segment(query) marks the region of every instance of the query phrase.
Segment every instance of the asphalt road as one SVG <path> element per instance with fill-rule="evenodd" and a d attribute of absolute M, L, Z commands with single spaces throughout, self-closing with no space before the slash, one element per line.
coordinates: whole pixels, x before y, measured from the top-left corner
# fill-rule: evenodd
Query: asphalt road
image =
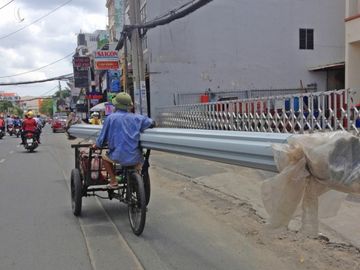
<path fill-rule="evenodd" d="M 114 201 L 101 200 L 96 198 L 83 198 L 83 210 L 81 218 L 74 217 L 71 211 L 69 189 L 69 179 L 70 171 L 74 167 L 73 152 L 63 133 L 55 134 L 47 127 L 43 132 L 42 143 L 35 153 L 27 153 L 16 138 L 7 136 L 0 140 L 0 269 L 10 270 L 15 269 L 39 270 L 46 269 L 100 269 L 106 270 L 117 269 L 269 269 L 290 269 L 283 262 L 251 244 L 245 237 L 217 219 L 197 203 L 187 200 L 181 194 L 186 191 L 186 183 L 180 184 L 174 175 L 156 167 L 151 167 L 152 185 L 152 194 L 144 233 L 139 238 L 132 234 L 128 219 L 126 206 Z M 209 170 L 184 164 L 184 169 L 197 175 L 208 174 Z M 157 157 L 156 163 L 162 163 L 161 158 Z"/>

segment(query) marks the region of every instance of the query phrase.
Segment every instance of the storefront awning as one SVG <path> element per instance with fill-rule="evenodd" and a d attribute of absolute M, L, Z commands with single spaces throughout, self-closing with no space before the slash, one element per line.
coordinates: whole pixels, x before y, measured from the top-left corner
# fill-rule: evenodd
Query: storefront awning
<path fill-rule="evenodd" d="M 308 68 L 309 71 L 324 71 L 334 69 L 344 68 L 345 66 L 345 62 L 337 62 L 339 63 L 334 63 L 323 65 L 321 65 L 317 66 Z"/>

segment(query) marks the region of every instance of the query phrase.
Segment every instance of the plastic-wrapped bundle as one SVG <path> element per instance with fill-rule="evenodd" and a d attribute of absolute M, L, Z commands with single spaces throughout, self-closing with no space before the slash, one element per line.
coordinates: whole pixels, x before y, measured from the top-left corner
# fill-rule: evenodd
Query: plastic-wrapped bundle
<path fill-rule="evenodd" d="M 324 193 L 332 189 L 348 193 L 360 193 L 360 139 L 346 132 L 335 132 L 333 133 L 320 133 L 305 135 L 294 135 L 288 139 L 288 144 L 276 145 L 273 146 L 274 158 L 278 168 L 279 174 L 263 183 L 262 190 L 262 194 L 264 205 L 270 216 L 270 227 L 275 228 L 280 228 L 288 225 L 288 224 L 301 203 L 303 212 L 302 216 L 303 227 L 308 233 L 313 235 L 317 233 L 318 225 L 318 207 L 319 197 L 321 194 L 321 199 L 332 203 L 332 209 L 325 209 L 322 215 L 327 217 L 335 214 L 334 209 L 338 209 L 344 195 L 336 192 Z"/>

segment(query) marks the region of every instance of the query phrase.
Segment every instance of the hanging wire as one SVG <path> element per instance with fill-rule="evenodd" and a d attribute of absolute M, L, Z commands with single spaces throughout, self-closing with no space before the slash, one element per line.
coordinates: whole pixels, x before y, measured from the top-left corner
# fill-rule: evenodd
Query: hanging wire
<path fill-rule="evenodd" d="M 38 22 L 44 18 L 50 15 L 56 11 L 69 3 L 73 1 L 74 0 L 69 0 L 52 10 L 43 16 L 24 26 L 15 31 L 12 32 L 0 37 L 0 40 L 4 39 L 17 33 Z"/>
<path fill-rule="evenodd" d="M 0 76 L 0 78 L 7 78 L 14 77 L 30 73 L 37 71 L 50 66 L 63 60 L 73 55 L 74 54 L 73 52 L 69 54 L 64 57 L 53 62 L 41 67 L 28 71 L 24 72 L 11 75 L 4 76 Z"/>

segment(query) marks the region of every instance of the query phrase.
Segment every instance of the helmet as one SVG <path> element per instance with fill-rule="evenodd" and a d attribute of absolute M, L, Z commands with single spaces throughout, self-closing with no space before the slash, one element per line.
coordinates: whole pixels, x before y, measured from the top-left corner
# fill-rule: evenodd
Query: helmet
<path fill-rule="evenodd" d="M 98 117 L 101 115 L 97 112 L 93 112 L 91 115 L 91 117 Z"/>
<path fill-rule="evenodd" d="M 35 114 L 31 111 L 30 111 L 26 113 L 26 116 L 30 118 L 32 118 L 34 115 Z"/>
<path fill-rule="evenodd" d="M 130 95 L 124 92 L 122 92 L 118 94 L 112 100 L 112 104 L 118 109 L 122 110 L 126 110 L 133 106 L 133 103 Z"/>

